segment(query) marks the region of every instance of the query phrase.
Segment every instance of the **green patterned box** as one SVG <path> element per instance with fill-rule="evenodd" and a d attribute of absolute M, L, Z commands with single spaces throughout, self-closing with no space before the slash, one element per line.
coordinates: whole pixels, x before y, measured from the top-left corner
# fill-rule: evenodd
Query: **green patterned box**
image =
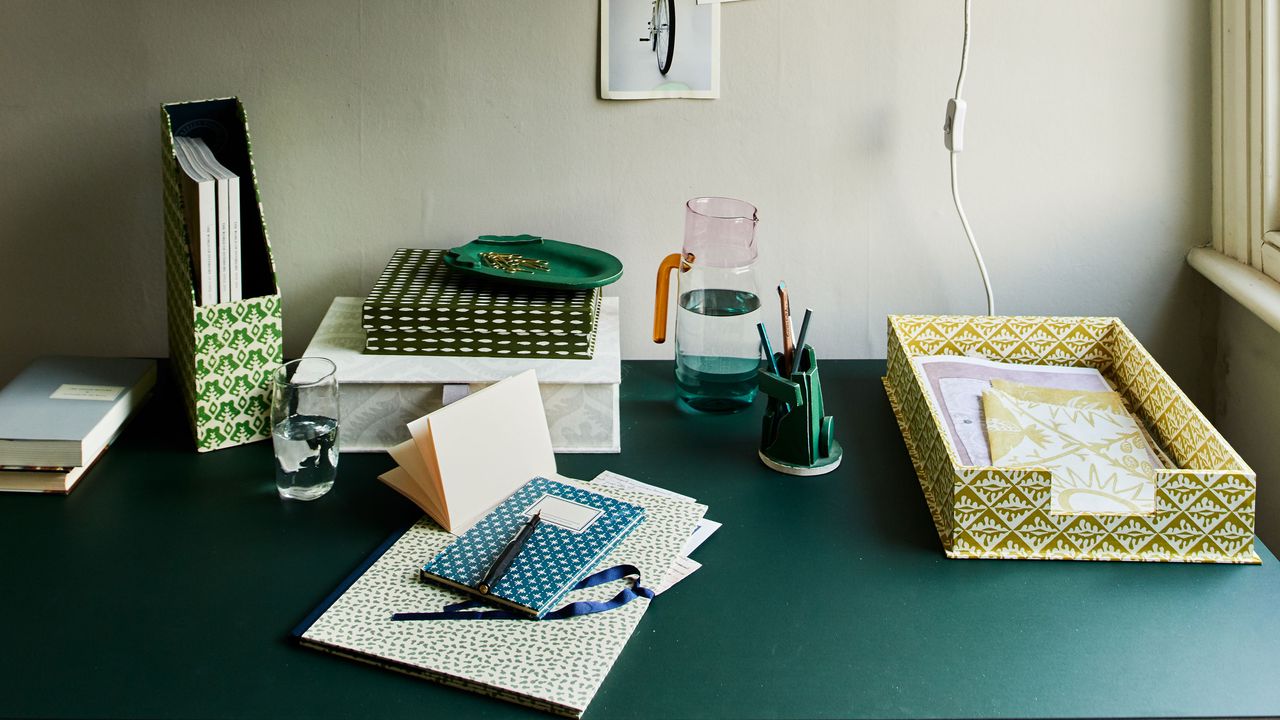
<path fill-rule="evenodd" d="M 245 110 L 237 98 L 166 104 L 162 108 L 163 183 L 168 322 L 170 357 L 182 393 L 198 451 L 204 452 L 270 438 L 268 380 L 271 369 L 283 362 L 281 304 L 253 163 Z M 187 232 L 173 139 L 175 135 L 203 138 L 223 165 L 240 177 L 243 286 L 244 300 L 197 307 Z"/>
<path fill-rule="evenodd" d="M 951 558 L 1107 560 L 1258 564 L 1260 560 L 1254 549 L 1256 476 L 1119 319 L 1108 317 L 1029 317 L 889 316 L 886 389 L 946 555 Z M 1155 470 L 1155 511 L 1126 514 L 1062 513 L 1050 508 L 1052 473 L 1044 467 L 986 467 L 963 465 L 936 405 L 929 400 L 925 377 L 911 358 L 938 355 L 977 356 L 1003 362 L 1096 368 L 1124 399 L 1126 405 L 1172 458 L 1176 468 Z"/>
<path fill-rule="evenodd" d="M 441 356 L 519 357 L 545 359 L 590 359 L 594 356 L 597 333 L 593 332 L 585 337 L 552 331 L 546 334 L 502 331 L 492 331 L 472 334 L 447 332 L 383 332 L 366 330 L 366 352 L 372 354 L 387 354 Z"/>
<path fill-rule="evenodd" d="M 397 250 L 362 306 L 362 325 L 367 336 L 366 352 L 377 354 L 397 354 L 585 359 L 593 356 L 602 294 L 599 288 L 587 290 L 549 290 L 495 282 L 452 271 L 443 262 L 445 250 L 404 248 Z"/>

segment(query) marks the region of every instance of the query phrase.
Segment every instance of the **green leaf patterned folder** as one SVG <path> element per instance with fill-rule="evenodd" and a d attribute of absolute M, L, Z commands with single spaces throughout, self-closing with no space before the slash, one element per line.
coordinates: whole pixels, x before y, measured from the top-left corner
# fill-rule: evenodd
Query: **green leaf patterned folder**
<path fill-rule="evenodd" d="M 584 290 L 554 290 L 524 287 L 479 279 L 451 271 L 443 262 L 445 250 L 404 248 L 397 250 L 362 307 L 362 324 L 367 335 L 366 352 L 381 354 L 464 355 L 489 357 L 514 356 L 537 358 L 590 358 L 593 353 L 602 295 L 599 288 Z"/>
<path fill-rule="evenodd" d="M 379 549 L 293 631 L 305 646 L 567 717 L 581 717 L 643 617 L 651 601 L 642 597 L 614 610 L 560 621 L 492 620 L 396 622 L 391 615 L 407 611 L 435 611 L 470 596 L 441 586 L 421 582 L 414 570 L 459 539 L 426 517 Z M 645 508 L 645 517 L 599 565 L 605 567 L 629 563 L 640 570 L 642 578 L 665 578 L 707 507 L 687 500 L 601 487 L 593 483 L 563 481 L 573 486 Z M 619 590 L 614 584 L 573 591 L 565 601 L 605 601 Z"/>

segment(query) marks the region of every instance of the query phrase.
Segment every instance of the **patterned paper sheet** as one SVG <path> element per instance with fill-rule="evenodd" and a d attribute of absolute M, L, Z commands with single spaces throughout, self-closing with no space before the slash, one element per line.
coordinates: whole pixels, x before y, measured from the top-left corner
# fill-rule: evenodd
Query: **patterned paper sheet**
<path fill-rule="evenodd" d="M 1025 400 L 993 388 L 983 393 L 983 406 L 994 465 L 1003 466 L 1032 466 L 1048 468 L 1052 472 L 1051 513 L 1151 514 L 1155 507 L 1155 482 L 1152 456 L 1136 423 L 1121 407 L 1120 413 L 1108 408 L 1074 406 Z"/>
<path fill-rule="evenodd" d="M 1022 384 L 1001 379 L 993 379 L 990 386 L 1020 400 L 1047 403 L 1070 407 L 1100 409 L 1124 415 L 1134 419 L 1134 424 L 1140 432 L 1151 464 L 1154 468 L 1169 469 L 1176 468 L 1176 464 L 1164 452 L 1144 425 L 1138 421 L 1119 393 L 1112 391 L 1094 391 L 1070 390 Z"/>
<path fill-rule="evenodd" d="M 980 358 L 941 355 L 932 357 L 922 356 L 912 358 L 927 379 L 933 402 L 939 408 L 963 465 L 988 466 L 992 464 L 981 408 L 981 395 L 997 379 L 1010 380 L 1046 387 L 1080 390 L 1107 391 L 1110 387 L 1100 373 L 1092 368 L 1039 367 L 997 362 Z"/>

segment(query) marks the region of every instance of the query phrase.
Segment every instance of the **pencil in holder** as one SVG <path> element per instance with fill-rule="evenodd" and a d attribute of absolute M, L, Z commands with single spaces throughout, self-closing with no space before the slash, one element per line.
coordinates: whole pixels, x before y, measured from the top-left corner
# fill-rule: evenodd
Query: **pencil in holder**
<path fill-rule="evenodd" d="M 825 414 L 822 392 L 815 352 L 809 344 L 795 350 L 796 363 L 794 369 L 786 378 L 762 368 L 758 371 L 759 387 L 768 397 L 767 409 L 763 419 L 759 457 L 765 465 L 778 472 L 803 476 L 820 475 L 836 470 L 844 452 L 834 436 L 834 417 Z M 774 356 L 778 367 L 783 367 L 784 358 L 779 354 Z"/>

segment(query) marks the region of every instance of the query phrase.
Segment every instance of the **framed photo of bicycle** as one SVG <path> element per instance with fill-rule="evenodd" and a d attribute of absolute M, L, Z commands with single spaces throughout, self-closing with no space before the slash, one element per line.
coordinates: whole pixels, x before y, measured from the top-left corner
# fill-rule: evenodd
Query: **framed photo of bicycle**
<path fill-rule="evenodd" d="M 696 0 L 600 0 L 600 97 L 606 99 L 694 98 L 713 99 L 719 97 L 720 76 L 720 4 L 701 4 Z"/>

